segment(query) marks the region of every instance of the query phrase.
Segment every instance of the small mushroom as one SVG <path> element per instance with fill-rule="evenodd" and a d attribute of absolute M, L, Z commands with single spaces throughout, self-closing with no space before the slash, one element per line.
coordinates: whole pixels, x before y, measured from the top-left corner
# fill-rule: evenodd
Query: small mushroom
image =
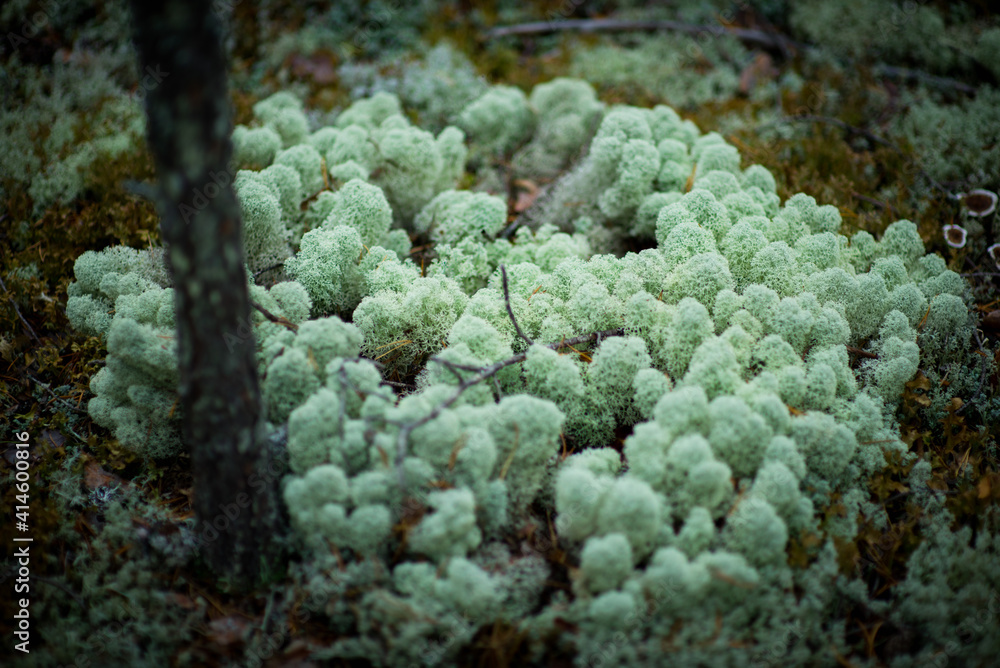
<path fill-rule="evenodd" d="M 993 261 L 998 269 L 1000 269 L 1000 242 L 992 245 L 987 248 L 987 252 L 990 257 Z"/>
<path fill-rule="evenodd" d="M 943 227 L 944 237 L 947 244 L 954 248 L 962 248 L 966 245 L 967 232 L 963 227 L 956 225 L 950 224 Z"/>
<path fill-rule="evenodd" d="M 960 197 L 966 210 L 967 215 L 977 217 L 984 217 L 994 212 L 997 206 L 998 198 L 997 194 L 991 191 L 983 189 L 977 189 L 961 195 Z"/>

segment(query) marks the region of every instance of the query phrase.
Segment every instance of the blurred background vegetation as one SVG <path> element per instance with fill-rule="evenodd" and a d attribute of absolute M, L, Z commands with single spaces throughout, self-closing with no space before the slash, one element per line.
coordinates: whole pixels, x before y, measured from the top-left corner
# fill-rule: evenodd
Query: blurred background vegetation
<path fill-rule="evenodd" d="M 254 103 L 281 89 L 297 93 L 318 125 L 358 98 L 383 89 L 398 94 L 415 122 L 436 132 L 491 83 L 529 87 L 560 75 L 588 79 L 608 103 L 670 104 L 706 132 L 715 130 L 742 150 L 744 164 L 763 164 L 775 175 L 782 199 L 801 191 L 840 209 L 846 235 L 864 229 L 877 236 L 895 219 L 914 220 L 927 246 L 970 282 L 984 340 L 995 345 L 1000 332 L 1000 263 L 988 251 L 997 241 L 997 214 L 974 216 L 981 203 L 962 195 L 976 189 L 1000 191 L 1000 19 L 990 2 L 896 2 L 885 0 L 606 2 L 596 0 L 307 2 L 215 0 L 213 7 L 226 22 L 234 122 L 247 123 Z M 32 530 L 45 538 L 45 560 L 35 561 L 35 597 L 52 599 L 38 666 L 88 655 L 98 664 L 215 663 L 238 659 L 268 631 L 269 592 L 246 598 L 228 595 L 179 541 L 172 564 L 151 561 L 149 542 L 170 543 L 191 518 L 189 460 L 139 462 L 87 416 L 88 381 L 104 361 L 102 341 L 69 330 L 65 315 L 66 290 L 78 254 L 116 244 L 147 248 L 160 240 L 154 208 L 129 185 L 154 177 L 144 140 L 143 95 L 156 73 L 138 72 L 124 2 L 13 0 L 0 7 L 0 352 L 0 421 L 5 435 L 28 430 L 33 442 Z M 930 382 L 922 371 L 910 384 L 900 411 L 904 440 L 931 460 L 930 487 L 946 491 L 956 526 L 976 531 L 987 511 L 1000 501 L 996 427 L 961 411 L 963 404 L 995 400 L 1000 379 L 984 374 L 977 390 L 958 397 L 943 423 L 928 423 L 920 409 Z M 889 510 L 894 525 L 888 534 L 870 527 L 840 551 L 842 570 L 863 576 L 874 597 L 889 600 L 921 538 L 920 507 L 907 492 L 911 466 L 891 465 L 871 483 L 871 500 Z M 858 659 L 880 663 L 907 649 L 913 638 L 858 605 L 847 621 Z M 517 645 L 493 628 L 469 657 L 504 665 L 514 660 Z M 322 645 L 322 628 L 305 626 L 290 632 Z M 497 28 L 540 21 L 535 31 L 505 35 Z M 957 225 L 967 232 L 960 245 L 945 238 L 945 225 Z M 306 656 L 292 641 L 283 654 L 283 666 Z M 635 22 L 681 22 L 672 29 L 635 26 Z M 0 473 L 10 475 L 14 459 L 7 448 Z M 9 637 L 8 597 L 4 597 L 3 636 Z M 4 507 L 13 507 L 14 490 L 5 486 Z M 74 623 L 54 621 L 56 614 L 72 615 Z"/>

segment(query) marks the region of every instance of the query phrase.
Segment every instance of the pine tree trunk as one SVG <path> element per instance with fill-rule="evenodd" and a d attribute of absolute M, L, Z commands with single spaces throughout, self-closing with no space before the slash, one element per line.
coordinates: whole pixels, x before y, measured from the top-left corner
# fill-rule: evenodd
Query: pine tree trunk
<path fill-rule="evenodd" d="M 268 455 L 262 432 L 262 409 L 253 338 L 246 336 L 250 310 L 242 247 L 240 210 L 228 168 L 232 147 L 230 138 L 232 126 L 221 27 L 208 2 L 131 0 L 141 82 L 137 94 L 146 97 L 147 136 L 158 174 L 162 237 L 168 248 L 167 261 L 174 285 L 180 372 L 180 408 L 183 412 L 184 438 L 192 453 L 197 530 L 207 564 L 236 587 L 249 587 L 280 566 L 277 476 L 267 473 Z"/>

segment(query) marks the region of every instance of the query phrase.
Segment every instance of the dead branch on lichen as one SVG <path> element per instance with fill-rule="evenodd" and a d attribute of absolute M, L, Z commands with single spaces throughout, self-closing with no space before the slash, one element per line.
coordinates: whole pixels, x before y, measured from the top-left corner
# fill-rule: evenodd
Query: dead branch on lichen
<path fill-rule="evenodd" d="M 466 390 L 483 381 L 491 378 L 504 368 L 524 361 L 527 355 L 526 351 L 479 369 L 475 375 L 461 381 L 454 392 L 425 416 L 415 421 L 401 425 L 397 443 L 397 450 L 395 462 L 401 488 L 405 484 L 403 467 L 409 435 L 415 429 L 435 419 L 458 400 Z M 547 344 L 544 346 L 553 350 L 594 342 L 607 337 L 620 336 L 624 334 L 624 328 L 594 332 Z M 442 361 L 437 358 L 432 358 L 428 361 Z"/>

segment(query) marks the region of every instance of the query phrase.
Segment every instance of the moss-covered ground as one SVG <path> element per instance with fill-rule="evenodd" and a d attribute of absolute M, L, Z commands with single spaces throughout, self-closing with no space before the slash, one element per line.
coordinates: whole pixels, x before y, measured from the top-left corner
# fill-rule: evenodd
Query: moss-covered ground
<path fill-rule="evenodd" d="M 268 665 L 311 665 L 310 652 L 332 640 L 319 622 L 278 627 L 269 616 L 277 597 L 302 595 L 293 586 L 235 595 L 195 558 L 184 558 L 178 530 L 192 519 L 189 458 L 145 462 L 123 448 L 87 415 L 88 381 L 104 362 L 103 343 L 71 330 L 64 311 L 76 256 L 117 243 L 141 248 L 159 242 L 156 210 L 129 185 L 153 178 L 151 159 L 141 142 L 101 153 L 92 142 L 125 129 L 130 115 L 113 107 L 116 96 L 141 93 L 121 3 L 61 3 L 19 2 L 2 9 L 0 161 L 0 376 L 0 476 L 12 480 L 18 432 L 30 433 L 30 513 L 33 652 L 39 665 L 227 665 L 256 655 Z M 963 61 L 895 60 L 877 41 L 849 50 L 837 41 L 805 47 L 809 29 L 783 19 L 779 3 L 683 10 L 680 19 L 763 31 L 783 43 L 772 48 L 706 33 L 687 38 L 668 32 L 555 33 L 490 38 L 494 26 L 540 19 L 671 18 L 670 11 L 615 7 L 614 3 L 537 0 L 522 4 L 447 2 L 430 6 L 364 2 L 331 10 L 328 3 L 221 3 L 231 25 L 232 98 L 236 122 L 247 122 L 252 104 L 277 90 L 294 89 L 318 115 L 344 108 L 352 96 L 338 68 L 354 59 L 389 75 L 395 60 L 415 57 L 418 43 L 450 42 L 469 57 L 486 81 L 524 87 L 569 73 L 591 79 L 606 103 L 671 104 L 705 131 L 716 130 L 741 149 L 745 164 L 761 163 L 775 175 L 782 199 L 800 191 L 840 208 L 846 235 L 863 228 L 878 236 L 891 221 L 914 220 L 929 251 L 939 252 L 972 286 L 984 349 L 1000 350 L 1000 267 L 986 252 L 1000 230 L 997 213 L 979 220 L 967 217 L 957 194 L 974 187 L 1000 191 L 999 142 L 998 63 L 960 41 L 998 24 L 985 2 L 942 8 Z M 934 424 L 922 410 L 936 381 L 947 394 L 948 377 L 922 370 L 909 384 L 899 413 L 904 441 L 932 463 L 929 487 L 946 492 L 955 525 L 976 528 L 988 509 L 1000 505 L 999 425 L 968 406 L 992 404 L 1000 391 L 1000 377 L 984 373 L 975 392 L 952 396 L 944 419 Z M 839 545 L 841 569 L 864 578 L 873 597 L 888 600 L 907 572 L 909 557 L 921 542 L 920 507 L 909 490 L 910 466 L 894 462 L 870 481 L 871 499 L 889 511 L 891 531 L 864 526 L 854 543 Z M 906 649 L 905 632 L 861 605 L 847 613 L 854 654 L 838 658 L 843 666 L 866 660 L 884 663 Z M 12 655 L 15 565 L 11 558 L 18 491 L 4 482 L 0 539 L 6 556 L 0 576 L 0 656 Z M 470 665 L 518 665 L 519 636 L 512 628 L 484 628 L 465 655 Z M 941 229 L 948 224 L 963 225 L 970 233 L 963 248 L 949 247 Z M 808 559 L 811 535 L 790 542 L 789 560 Z M 166 564 L 150 546 L 176 541 L 180 557 Z M 671 71 L 656 69 L 659 51 L 680 54 Z M 715 90 L 694 90 L 699 80 L 716 76 Z M 633 70 L 590 72 L 600 62 Z M 98 158 L 72 160 L 88 143 Z M 664 83 L 683 74 L 692 87 Z M 314 29 L 318 15 L 333 29 Z M 831 498 L 829 516 L 844 510 Z"/>

